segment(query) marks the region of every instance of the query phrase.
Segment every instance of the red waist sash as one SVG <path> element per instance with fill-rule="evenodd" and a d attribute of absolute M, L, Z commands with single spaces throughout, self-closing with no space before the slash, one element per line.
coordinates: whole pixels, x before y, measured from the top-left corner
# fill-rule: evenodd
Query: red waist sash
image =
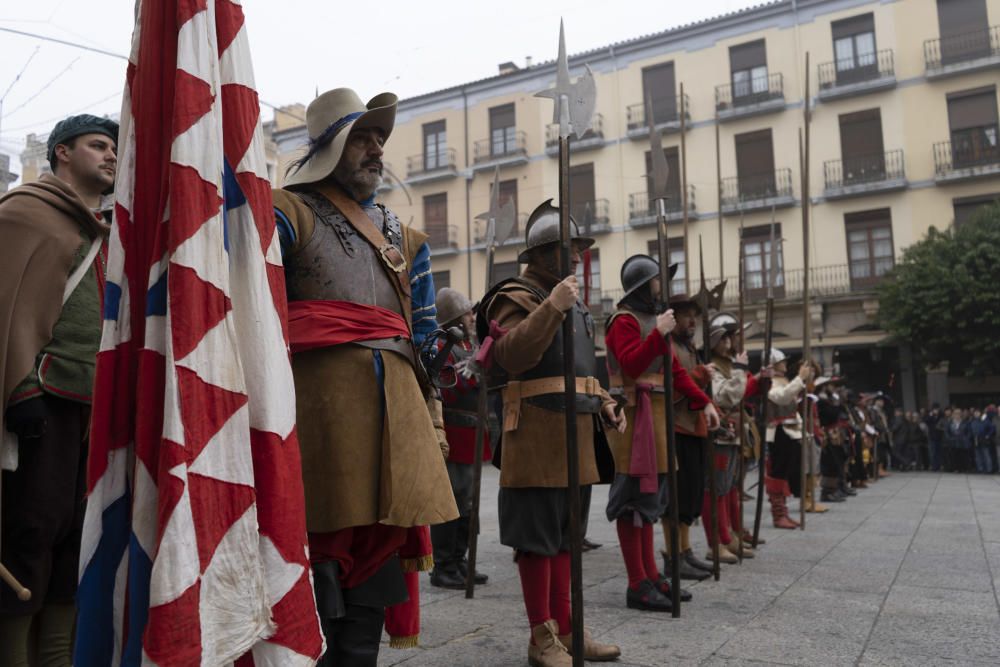
<path fill-rule="evenodd" d="M 344 301 L 322 300 L 289 301 L 289 335 L 292 354 L 312 349 L 362 341 L 398 337 L 409 339 L 411 336 L 405 320 L 401 315 L 383 307 Z"/>

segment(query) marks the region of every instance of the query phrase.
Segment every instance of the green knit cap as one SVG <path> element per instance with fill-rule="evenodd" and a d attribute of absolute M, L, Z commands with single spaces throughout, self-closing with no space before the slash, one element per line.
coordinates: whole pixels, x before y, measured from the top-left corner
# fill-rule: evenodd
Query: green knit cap
<path fill-rule="evenodd" d="M 58 123 L 49 135 L 47 143 L 47 157 L 50 164 L 54 161 L 55 147 L 59 144 L 64 144 L 76 137 L 87 134 L 97 133 L 106 135 L 117 143 L 118 139 L 119 124 L 107 118 L 103 118 L 88 114 L 81 114 L 66 118 Z"/>

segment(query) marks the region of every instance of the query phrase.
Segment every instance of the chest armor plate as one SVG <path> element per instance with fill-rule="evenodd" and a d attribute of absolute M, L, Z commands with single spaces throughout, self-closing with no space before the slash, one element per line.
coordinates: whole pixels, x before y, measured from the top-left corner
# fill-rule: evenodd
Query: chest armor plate
<path fill-rule="evenodd" d="M 567 315 L 573 317 L 575 370 L 576 377 L 597 377 L 596 353 L 594 340 L 595 328 L 594 321 L 590 313 L 582 303 L 578 301 Z M 564 376 L 563 353 L 563 328 L 560 326 L 540 361 L 535 367 L 512 379 L 525 380 L 551 377 Z M 566 402 L 564 394 L 550 394 L 524 399 L 531 404 L 548 410 L 565 411 Z M 576 394 L 576 408 L 578 413 L 599 413 L 602 400 L 598 397 Z"/>
<path fill-rule="evenodd" d="M 611 318 L 631 315 L 635 317 L 640 326 L 640 338 L 643 342 L 654 329 L 656 324 L 656 314 L 644 313 L 623 308 L 618 310 Z M 620 363 L 610 346 L 607 351 L 607 364 L 610 377 L 620 377 L 627 384 L 632 384 L 631 379 L 623 375 Z M 663 355 L 657 355 L 647 368 L 643 370 L 643 374 L 662 374 L 663 364 Z"/>
<path fill-rule="evenodd" d="M 375 248 L 362 237 L 346 219 L 325 197 L 309 192 L 297 193 L 314 212 L 316 222 L 313 235 L 303 247 L 285 258 L 286 287 L 289 300 L 339 300 L 383 307 L 403 316 L 404 312 L 397 292 Z M 382 206 L 364 209 L 377 228 L 402 252 L 401 225 L 397 217 Z"/>

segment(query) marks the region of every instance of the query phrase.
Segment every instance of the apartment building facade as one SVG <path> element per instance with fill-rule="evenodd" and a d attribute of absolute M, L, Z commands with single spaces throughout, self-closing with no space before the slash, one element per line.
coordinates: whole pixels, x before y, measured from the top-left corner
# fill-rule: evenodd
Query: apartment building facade
<path fill-rule="evenodd" d="M 906 345 L 891 344 L 878 325 L 877 281 L 928 228 L 961 224 L 975 209 L 1000 197 L 997 83 L 1000 79 L 1000 0 L 783 0 L 569 57 L 573 77 L 587 64 L 594 72 L 598 93 L 594 130 L 573 143 L 569 207 L 596 243 L 591 259 L 589 301 L 596 314 L 609 313 L 620 295 L 619 270 L 625 258 L 637 252 L 656 254 L 655 218 L 648 193 L 649 149 L 645 99 L 662 134 L 671 176 L 668 208 L 670 261 L 681 263 L 673 291 L 696 292 L 702 267 L 710 285 L 727 278 L 726 308 L 736 309 L 739 254 L 744 255 L 746 315 L 755 325 L 747 342 L 751 350 L 761 349 L 772 223 L 780 242 L 777 267 L 775 345 L 793 354 L 802 347 L 803 200 L 810 206 L 810 315 L 813 351 L 861 390 L 889 390 L 908 407 L 929 400 L 961 400 L 1000 395 L 1000 377 L 969 383 L 943 369 L 919 368 Z M 488 209 L 494 169 L 500 167 L 500 197 L 515 201 L 519 229 L 497 255 L 497 278 L 514 275 L 528 212 L 558 192 L 557 141 L 550 100 L 533 96 L 554 82 L 554 62 L 521 68 L 506 62 L 497 76 L 402 100 L 385 159 L 392 174 L 380 197 L 404 219 L 430 235 L 436 281 L 480 296 L 485 290 L 484 223 L 475 216 Z M 305 142 L 304 127 L 276 131 L 279 175 Z M 804 187 L 798 152 L 806 98 L 810 101 L 809 181 Z"/>

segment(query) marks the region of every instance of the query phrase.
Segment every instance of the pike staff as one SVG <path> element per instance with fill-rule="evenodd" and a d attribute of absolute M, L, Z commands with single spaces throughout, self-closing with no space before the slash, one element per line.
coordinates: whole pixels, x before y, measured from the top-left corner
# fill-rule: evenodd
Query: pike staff
<path fill-rule="evenodd" d="M 575 82 L 571 82 L 566 51 L 563 24 L 561 20 L 555 88 L 539 92 L 535 96 L 551 98 L 554 102 L 554 121 L 559 125 L 559 150 L 560 272 L 565 278 L 571 274 L 572 238 L 569 192 L 570 142 L 572 136 L 579 138 L 591 128 L 596 101 L 596 86 L 589 66 L 585 66 L 586 72 Z M 579 476 L 579 454 L 577 436 L 576 381 L 573 318 L 567 316 L 562 324 L 565 400 L 565 424 L 566 430 L 569 502 L 572 640 L 571 654 L 574 667 L 582 667 L 584 650 L 582 574 L 582 543 L 581 502 Z"/>
<path fill-rule="evenodd" d="M 670 561 L 672 617 L 679 618 L 681 606 L 680 593 L 680 562 L 676 446 L 674 427 L 673 350 L 668 341 L 667 350 L 662 359 L 664 390 L 667 449 L 667 467 L 669 483 L 669 549 L 673 556 Z M 651 197 L 656 207 L 657 246 L 660 259 L 659 266 L 660 293 L 661 297 L 660 312 L 669 309 L 671 288 L 666 215 L 667 186 L 669 177 L 669 167 L 662 146 L 662 137 L 655 125 L 651 100 L 646 99 L 646 115 L 649 128 L 652 172 Z"/>
<path fill-rule="evenodd" d="M 478 395 L 476 435 L 474 454 L 472 508 L 469 519 L 468 556 L 468 563 L 465 586 L 465 595 L 467 599 L 473 598 L 474 594 L 478 539 L 484 440 L 487 434 L 489 405 L 488 396 L 488 372 L 480 366 L 478 374 Z M 513 231 L 515 219 L 513 202 L 509 200 L 501 206 L 499 200 L 499 167 L 495 167 L 489 211 L 476 217 L 486 221 L 486 245 L 487 261 L 485 293 L 492 287 L 494 277 L 495 255 L 496 247 L 503 244 Z"/>
<path fill-rule="evenodd" d="M 775 211 L 773 203 L 770 227 L 769 256 L 770 265 L 764 267 L 767 278 L 766 293 L 765 338 L 762 356 L 762 369 L 770 368 L 773 337 L 774 311 L 774 285 L 776 281 L 777 259 L 777 240 L 775 236 Z M 758 466 L 758 484 L 752 544 L 753 548 L 757 548 L 758 544 L 765 486 L 766 451 L 767 445 L 765 436 L 762 440 L 760 460 Z M 762 378 L 761 389 L 761 399 L 762 405 L 759 418 L 759 432 L 765 435 L 770 419 L 770 403 L 768 396 L 771 381 Z"/>

